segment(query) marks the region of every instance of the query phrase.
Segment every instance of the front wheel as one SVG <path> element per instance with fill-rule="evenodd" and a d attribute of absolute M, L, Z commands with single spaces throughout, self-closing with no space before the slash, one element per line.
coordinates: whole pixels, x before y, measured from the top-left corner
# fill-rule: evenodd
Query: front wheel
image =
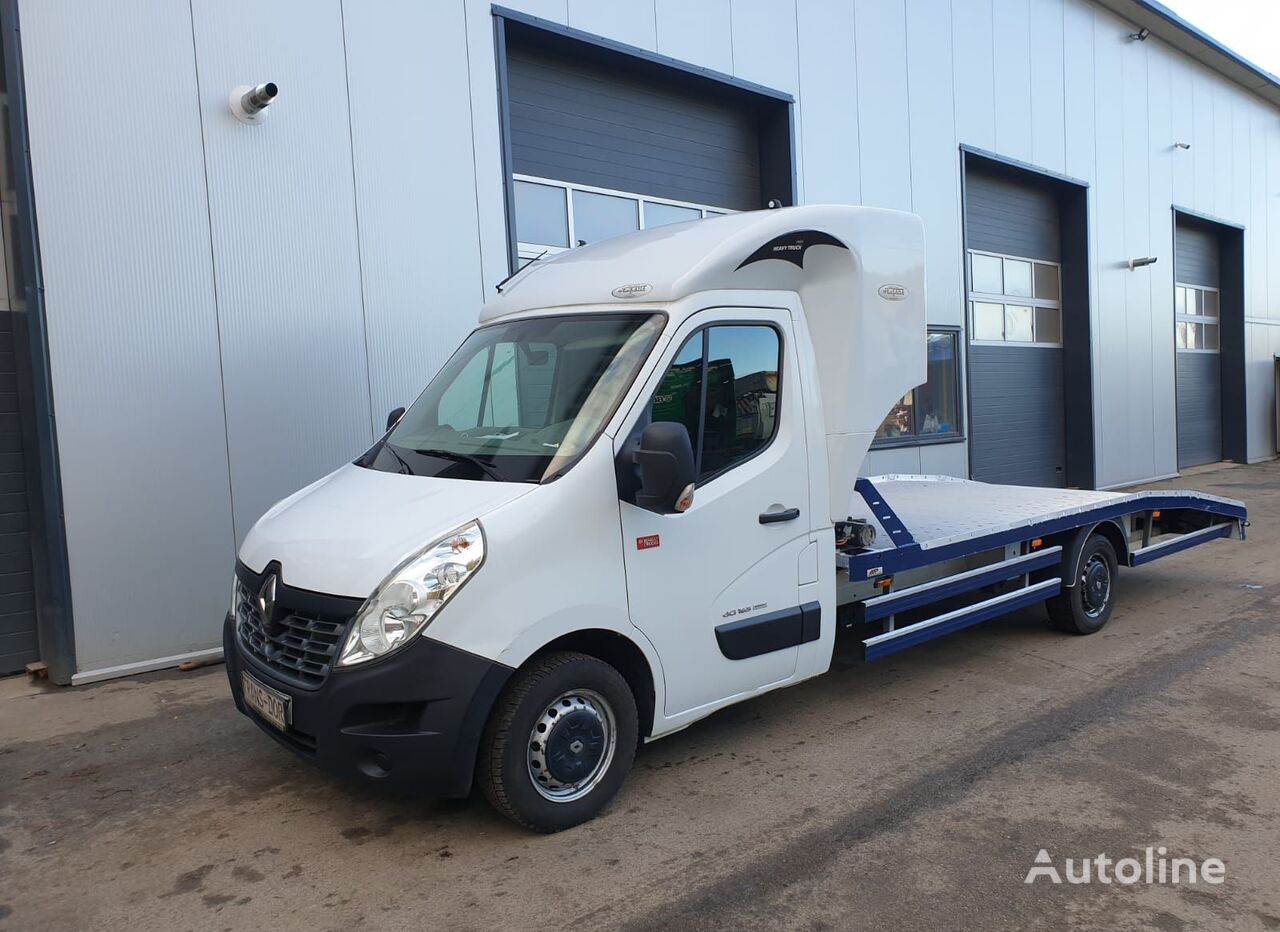
<path fill-rule="evenodd" d="M 1118 563 L 1114 548 L 1106 538 L 1098 534 L 1089 536 L 1080 554 L 1078 574 L 1074 585 L 1046 602 L 1050 619 L 1055 626 L 1067 632 L 1084 635 L 1095 633 L 1107 623 L 1114 608 Z"/>
<path fill-rule="evenodd" d="M 500 697 L 488 723 L 482 740 L 478 782 L 487 799 L 497 810 L 523 826 L 541 832 L 555 832 L 589 820 L 599 813 L 617 792 L 630 769 L 638 741 L 638 717 L 634 698 L 626 681 L 615 668 L 594 657 L 576 652 L 560 652 L 542 656 L 517 673 Z"/>

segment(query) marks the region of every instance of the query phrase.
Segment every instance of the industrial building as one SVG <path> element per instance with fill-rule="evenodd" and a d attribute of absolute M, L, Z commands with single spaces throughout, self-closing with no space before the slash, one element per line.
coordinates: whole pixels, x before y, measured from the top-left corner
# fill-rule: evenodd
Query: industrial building
<path fill-rule="evenodd" d="M 947 474 L 1015 484 L 1115 488 L 1226 460 L 1251 463 L 1276 456 L 1276 360 L 1280 350 L 1280 82 L 1150 0 L 507 0 L 268 0 L 0 0 L 5 108 L 3 365 L 0 674 L 40 660 L 55 681 L 78 683 L 217 656 L 237 543 L 270 504 L 356 457 L 382 432 L 388 411 L 413 399 L 475 322 L 478 307 L 519 263 L 626 231 L 773 204 L 844 202 L 912 210 L 923 217 L 928 235 L 929 379 L 886 414 L 867 471 Z M 279 93 L 256 115 L 244 111 L 244 93 L 270 81 Z"/>

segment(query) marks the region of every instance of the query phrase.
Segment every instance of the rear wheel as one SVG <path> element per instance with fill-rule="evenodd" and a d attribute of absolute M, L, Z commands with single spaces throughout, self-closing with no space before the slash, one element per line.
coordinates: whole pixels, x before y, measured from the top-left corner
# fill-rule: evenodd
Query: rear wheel
<path fill-rule="evenodd" d="M 593 818 L 616 794 L 632 764 L 638 740 L 638 718 L 634 698 L 626 681 L 615 668 L 596 658 L 576 652 L 560 652 L 542 656 L 517 673 L 500 698 L 484 733 L 479 764 L 479 783 L 487 799 L 500 812 L 525 827 L 542 832 L 559 831 Z"/>
<path fill-rule="evenodd" d="M 1084 635 L 1095 633 L 1105 625 L 1111 616 L 1115 600 L 1118 563 L 1114 548 L 1104 536 L 1096 534 L 1089 536 L 1080 554 L 1077 575 L 1074 585 L 1046 602 L 1050 619 L 1055 626 L 1067 632 Z"/>

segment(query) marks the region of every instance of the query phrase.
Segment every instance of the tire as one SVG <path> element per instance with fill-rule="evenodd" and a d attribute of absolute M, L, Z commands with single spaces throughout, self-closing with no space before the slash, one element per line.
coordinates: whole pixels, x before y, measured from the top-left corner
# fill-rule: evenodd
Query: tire
<path fill-rule="evenodd" d="M 1066 632 L 1081 635 L 1093 634 L 1105 626 L 1111 617 L 1117 593 L 1118 563 L 1114 548 L 1104 536 L 1094 533 L 1086 541 L 1080 553 L 1078 567 L 1079 577 L 1071 588 L 1064 588 L 1061 593 L 1046 602 L 1049 617 L 1054 626 Z"/>
<path fill-rule="evenodd" d="M 502 814 L 528 829 L 544 833 L 557 832 L 594 818 L 615 796 L 631 767 L 638 742 L 638 717 L 634 697 L 625 679 L 614 667 L 596 658 L 578 652 L 559 652 L 537 657 L 516 674 L 500 696 L 486 726 L 481 742 L 477 781 L 490 804 Z"/>

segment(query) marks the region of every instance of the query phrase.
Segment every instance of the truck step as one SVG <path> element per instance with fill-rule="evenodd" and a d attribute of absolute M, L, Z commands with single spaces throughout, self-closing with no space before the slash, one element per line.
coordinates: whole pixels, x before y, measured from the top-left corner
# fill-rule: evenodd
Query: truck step
<path fill-rule="evenodd" d="M 1054 577 L 911 625 L 881 634 L 864 640 L 864 659 L 870 661 L 937 637 L 942 636 L 1045 600 L 1060 593 L 1062 582 L 1060 578 Z"/>
<path fill-rule="evenodd" d="M 1127 561 L 1129 566 L 1136 567 L 1168 555 L 1182 551 L 1213 539 L 1229 536 L 1234 528 L 1233 523 L 1223 523 L 1168 538 L 1131 551 Z"/>
<path fill-rule="evenodd" d="M 1053 546 L 984 566 L 865 600 L 855 607 L 855 621 L 867 622 L 879 620 L 895 614 L 937 602 L 1038 570 L 1058 565 L 1062 558 L 1062 547 Z"/>

